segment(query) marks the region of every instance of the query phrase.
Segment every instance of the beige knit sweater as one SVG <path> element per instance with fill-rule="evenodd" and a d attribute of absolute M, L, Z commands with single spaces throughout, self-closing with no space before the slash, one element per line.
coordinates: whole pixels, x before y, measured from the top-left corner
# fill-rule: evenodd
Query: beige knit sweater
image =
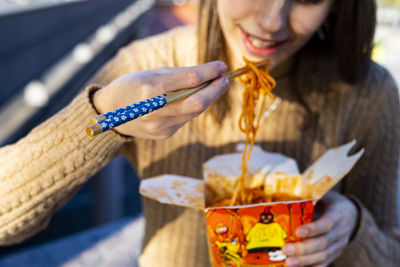
<path fill-rule="evenodd" d="M 160 141 L 129 139 L 110 131 L 93 138 L 86 137 L 85 131 L 89 118 L 96 114 L 89 100 L 89 91 L 97 88 L 91 85 L 75 99 L 70 105 L 35 129 L 27 136 L 15 144 L 0 149 L 0 244 L 7 245 L 21 242 L 46 227 L 52 214 L 69 200 L 91 176 L 120 152 L 129 158 L 140 176 L 144 178 L 167 173 L 171 173 L 200 178 L 202 174 L 202 163 L 214 155 L 234 151 L 236 143 L 244 140 L 244 136 L 238 131 L 237 122 L 241 101 L 239 84 L 233 83 L 229 91 L 232 111 L 219 126 L 207 112 L 187 124 L 168 140 Z M 357 138 L 359 147 L 365 147 L 365 154 L 338 189 L 356 201 L 360 209 L 360 220 L 356 234 L 344 252 L 335 262 L 335 266 L 397 266 L 400 262 L 400 243 L 398 221 L 397 167 L 399 152 L 400 125 L 399 98 L 396 86 L 388 73 L 382 67 L 375 65 L 371 68 L 367 81 L 357 86 L 338 83 L 335 90 L 327 94 L 312 91 L 305 97 L 312 109 L 320 114 L 318 127 L 302 130 L 302 124 L 307 113 L 304 109 L 288 91 L 288 79 L 279 79 L 276 93 L 282 100 L 276 110 L 263 120 L 256 142 L 266 150 L 284 153 L 296 159 L 302 170 L 329 148 Z M 209 266 L 203 212 L 161 204 L 148 199 L 143 199 L 143 211 L 147 221 L 143 251 L 140 261 L 141 266 Z M 125 73 L 162 66 L 187 66 L 196 64 L 196 37 L 194 28 L 183 27 L 161 35 L 133 43 L 126 47 L 98 73 L 94 81 L 102 86 Z"/>

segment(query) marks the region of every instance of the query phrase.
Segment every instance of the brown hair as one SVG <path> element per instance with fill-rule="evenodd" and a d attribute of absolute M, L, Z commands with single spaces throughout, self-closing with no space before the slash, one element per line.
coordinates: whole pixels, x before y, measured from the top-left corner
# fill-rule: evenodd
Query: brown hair
<path fill-rule="evenodd" d="M 369 67 L 376 21 L 376 7 L 375 0 L 335 0 L 333 8 L 320 29 L 297 54 L 293 70 L 290 74 L 291 88 L 298 99 L 310 113 L 311 111 L 304 99 L 302 91 L 308 87 L 317 88 L 321 90 L 329 90 L 329 86 L 333 81 L 338 80 L 354 84 L 365 78 Z M 200 0 L 198 36 L 199 48 L 198 62 L 202 63 L 214 60 L 223 60 L 229 64 L 226 52 L 226 44 L 218 18 L 216 0 Z M 215 106 L 219 105 L 217 113 L 219 122 L 229 107 L 226 97 L 222 97 Z"/>

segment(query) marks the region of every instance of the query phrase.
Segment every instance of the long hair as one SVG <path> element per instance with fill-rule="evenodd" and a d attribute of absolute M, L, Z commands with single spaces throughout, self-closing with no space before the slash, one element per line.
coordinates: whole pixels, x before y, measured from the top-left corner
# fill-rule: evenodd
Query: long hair
<path fill-rule="evenodd" d="M 376 23 L 376 5 L 375 0 L 335 0 L 333 10 L 328 16 L 318 31 L 296 54 L 293 70 L 290 74 L 291 88 L 299 101 L 310 114 L 311 110 L 304 100 L 303 90 L 311 87 L 320 90 L 329 90 L 329 85 L 337 79 L 351 84 L 356 84 L 366 77 L 370 63 L 370 59 L 373 46 L 373 39 Z M 226 43 L 219 23 L 216 0 L 200 0 L 198 35 L 199 48 L 198 61 L 202 63 L 214 60 L 223 60 L 229 64 L 229 60 L 226 53 Z M 215 113 L 219 122 L 229 108 L 229 104 L 225 95 L 217 103 L 213 108 L 218 109 Z"/>

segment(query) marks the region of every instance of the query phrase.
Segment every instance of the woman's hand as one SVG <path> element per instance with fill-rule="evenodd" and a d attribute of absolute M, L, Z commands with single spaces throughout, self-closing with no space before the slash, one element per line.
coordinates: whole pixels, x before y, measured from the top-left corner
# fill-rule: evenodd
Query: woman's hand
<path fill-rule="evenodd" d="M 105 87 L 95 93 L 93 97 L 93 104 L 100 113 L 104 113 L 149 98 L 180 89 L 193 87 L 220 76 L 225 72 L 227 68 L 225 63 L 219 61 L 215 61 L 198 66 L 178 68 L 165 67 L 128 74 L 118 78 Z M 187 122 L 200 114 L 214 101 L 225 92 L 228 87 L 229 80 L 224 77 L 220 77 L 205 88 L 181 101 L 172 104 L 152 113 L 115 128 L 121 134 L 143 138 L 152 139 L 165 139 L 171 136 L 182 126 Z"/>
<path fill-rule="evenodd" d="M 354 203 L 347 198 L 335 192 L 330 192 L 320 200 L 324 210 L 322 216 L 317 220 L 309 224 L 301 226 L 296 229 L 296 234 L 307 239 L 305 241 L 287 244 L 283 247 L 283 251 L 288 257 L 286 263 L 288 267 L 295 266 L 319 266 L 317 267 L 327 266 L 339 256 L 345 248 L 348 243 L 351 236 L 355 230 L 358 218 L 358 210 Z"/>

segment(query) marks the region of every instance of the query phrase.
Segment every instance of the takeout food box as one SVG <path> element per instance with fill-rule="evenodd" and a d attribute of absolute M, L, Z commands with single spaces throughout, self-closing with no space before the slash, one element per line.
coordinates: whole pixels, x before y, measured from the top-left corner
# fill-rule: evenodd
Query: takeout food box
<path fill-rule="evenodd" d="M 254 146 L 248 165 L 245 181 L 245 188 L 252 190 L 261 189 L 272 202 L 234 206 L 216 206 L 212 205 L 222 199 L 231 197 L 241 172 L 242 152 L 215 156 L 203 164 L 203 180 L 169 174 L 143 180 L 140 186 L 140 194 L 163 203 L 203 210 L 205 214 L 210 258 L 213 266 L 229 266 L 233 267 L 246 266 L 284 266 L 286 257 L 281 249 L 285 243 L 301 240 L 296 236 L 295 231 L 298 226 L 312 221 L 315 203 L 347 174 L 362 155 L 363 149 L 351 156 L 347 155 L 356 142 L 352 142 L 329 150 L 301 174 L 300 174 L 295 160 L 278 153 L 267 152 L 258 147 Z"/>

